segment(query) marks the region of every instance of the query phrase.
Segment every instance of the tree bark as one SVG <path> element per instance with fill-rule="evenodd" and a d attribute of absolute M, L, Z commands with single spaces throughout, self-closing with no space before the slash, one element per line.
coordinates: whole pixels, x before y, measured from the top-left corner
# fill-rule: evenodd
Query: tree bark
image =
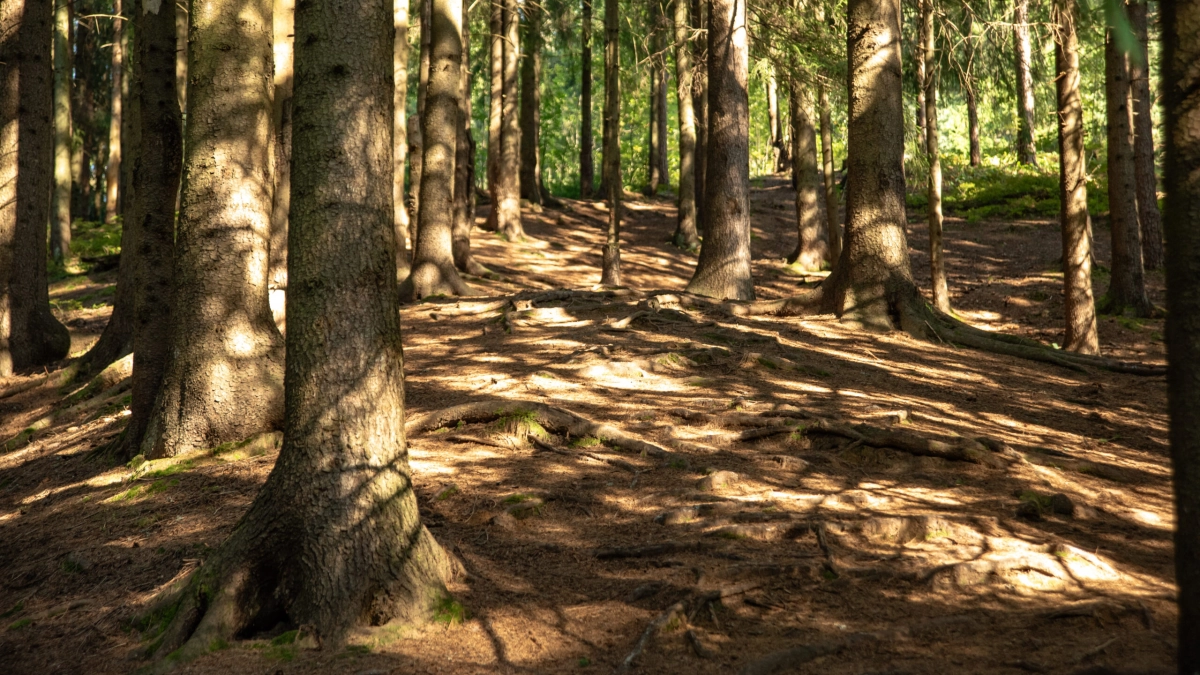
<path fill-rule="evenodd" d="M 209 447 L 280 427 L 282 412 L 283 341 L 272 319 L 268 298 L 269 249 L 271 217 L 270 132 L 273 55 L 272 0 L 215 0 L 191 5 L 188 111 L 184 148 L 184 178 L 176 246 L 169 358 L 141 451 L 151 459 Z"/>
<path fill-rule="evenodd" d="M 822 160 L 826 225 L 826 236 L 829 243 L 829 257 L 831 265 L 835 265 L 840 258 L 842 244 L 839 213 L 839 203 L 835 186 L 831 115 L 828 94 L 825 84 L 819 84 L 818 89 L 819 121 L 822 146 Z"/>
<path fill-rule="evenodd" d="M 712 0 L 710 7 L 708 46 L 709 128 L 706 167 L 706 192 L 703 221 L 706 229 L 696 270 L 687 287 L 688 292 L 721 299 L 754 300 L 754 285 L 750 262 L 749 157 L 748 45 L 745 4 L 736 0 Z"/>
<path fill-rule="evenodd" d="M 650 49 L 649 63 L 651 76 L 648 167 L 646 193 L 652 196 L 656 194 L 659 188 L 668 184 L 666 132 L 667 92 L 665 56 L 665 14 L 660 0 L 649 0 L 649 13 Z"/>
<path fill-rule="evenodd" d="M 1056 0 L 1053 6 L 1057 37 L 1055 54 L 1060 183 L 1060 219 L 1063 247 L 1065 333 L 1063 349 L 1091 355 L 1099 355 L 1099 348 L 1091 274 L 1092 247 L 1088 216 L 1083 113 L 1080 86 L 1081 79 L 1077 32 L 1076 0 Z"/>
<path fill-rule="evenodd" d="M 594 170 L 592 116 L 592 35 L 593 9 L 592 0 L 582 0 L 581 53 L 581 111 L 580 134 L 580 194 L 582 198 L 589 198 L 594 192 Z"/>
<path fill-rule="evenodd" d="M 602 182 L 606 192 L 608 211 L 606 239 L 602 254 L 602 267 L 601 286 L 621 286 L 620 253 L 621 204 L 623 193 L 623 183 L 621 173 L 620 140 L 620 62 L 619 27 L 620 21 L 618 0 L 605 0 L 605 99 L 603 115 L 603 131 Z"/>
<path fill-rule="evenodd" d="M 911 274 L 905 226 L 905 179 L 903 169 L 904 135 L 899 0 L 850 0 L 848 8 L 848 141 L 845 238 L 840 260 L 822 286 L 823 310 L 833 312 L 848 323 L 876 330 L 891 330 L 903 319 L 902 309 L 918 295 Z"/>
<path fill-rule="evenodd" d="M 535 204 L 543 204 L 543 190 L 541 177 L 540 150 L 541 94 L 540 96 L 543 11 L 539 5 L 529 4 L 525 6 L 526 28 L 524 37 L 525 55 L 521 63 L 520 84 L 521 91 L 520 110 L 521 143 L 520 148 L 520 183 L 521 197 Z"/>
<path fill-rule="evenodd" d="M 773 71 L 768 77 L 767 87 L 769 135 L 773 153 L 773 171 L 778 172 L 785 171 L 789 168 L 784 156 L 782 132 L 780 120 L 778 85 Z"/>
<path fill-rule="evenodd" d="M 126 460 L 140 449 L 161 388 L 172 342 L 172 288 L 175 252 L 175 203 L 180 184 L 182 149 L 181 115 L 176 88 L 177 69 L 173 56 L 177 46 L 177 16 L 169 4 L 163 3 L 157 11 L 151 11 L 147 2 L 134 11 L 134 77 L 138 99 L 137 136 L 141 142 L 134 179 L 137 248 L 128 252 L 137 258 L 130 281 L 135 285 L 132 346 L 134 353 L 130 418 L 120 443 L 120 454 Z"/>
<path fill-rule="evenodd" d="M 67 356 L 71 344 L 68 330 L 50 313 L 46 261 L 46 224 L 49 218 L 53 147 L 53 74 L 51 57 L 52 3 L 35 0 L 6 0 L 0 7 L 0 107 L 0 377 L 7 377 L 18 371 L 46 364 Z"/>
<path fill-rule="evenodd" d="M 924 23 L 918 15 L 918 32 L 915 65 L 915 74 L 917 94 L 916 108 L 917 146 L 923 149 L 926 145 L 926 106 L 925 102 L 926 90 L 926 63 L 922 57 L 923 47 L 926 41 Z M 921 5 L 920 0 L 916 4 Z"/>
<path fill-rule="evenodd" d="M 1028 0 L 1015 0 L 1014 15 L 1014 35 L 1018 117 L 1017 152 L 1018 162 L 1022 164 L 1036 164 L 1036 156 L 1034 134 L 1034 98 L 1031 68 L 1031 45 L 1028 21 Z"/>
<path fill-rule="evenodd" d="M 1145 289 L 1142 249 L 1138 218 L 1136 177 L 1134 167 L 1131 92 L 1129 77 L 1128 58 L 1116 44 L 1114 34 L 1110 28 L 1105 40 L 1105 64 L 1108 179 L 1112 260 L 1110 285 L 1103 304 L 1106 312 L 1120 314 L 1129 308 L 1139 316 L 1148 316 L 1151 308 Z"/>
<path fill-rule="evenodd" d="M 496 188 L 492 201 L 495 229 L 509 241 L 517 241 L 524 238 L 520 207 L 520 162 L 521 130 L 519 122 L 519 19 L 520 13 L 517 0 L 503 0 L 504 4 L 502 27 L 503 74 L 500 155 L 494 184 Z"/>
<path fill-rule="evenodd" d="M 796 188 L 795 203 L 797 214 L 798 238 L 796 249 L 787 257 L 787 262 L 804 271 L 818 271 L 828 256 L 828 246 L 824 236 L 819 200 L 821 188 L 819 184 L 815 131 L 808 104 L 804 99 L 798 84 L 793 81 L 789 88 L 792 147 L 791 157 Z"/>
<path fill-rule="evenodd" d="M 1164 186 L 1166 194 L 1164 225 L 1170 246 L 1166 258 L 1168 316 L 1166 322 L 1170 439 L 1176 512 L 1175 547 L 1175 573 L 1178 586 L 1178 669 L 1180 673 L 1200 673 L 1200 413 L 1200 246 L 1200 170 L 1200 74 L 1195 67 L 1200 61 L 1200 3 L 1196 0 L 1167 0 L 1161 3 L 1162 77 L 1160 82 L 1164 111 Z"/>
<path fill-rule="evenodd" d="M 486 167 L 486 178 L 490 207 L 486 228 L 494 232 L 498 227 L 497 199 L 499 192 L 498 176 L 502 155 L 504 74 L 504 0 L 491 0 L 489 22 L 489 56 L 490 78 L 488 153 Z"/>
<path fill-rule="evenodd" d="M 674 0 L 674 35 L 679 131 L 680 174 L 678 196 L 677 228 L 672 238 L 674 245 L 687 250 L 695 249 L 699 244 L 696 220 L 695 168 L 696 150 L 696 123 L 692 97 L 694 84 L 691 54 L 689 14 L 687 0 Z"/>
<path fill-rule="evenodd" d="M 425 109 L 421 117 L 424 157 L 420 194 L 423 207 L 417 212 L 418 223 L 411 276 L 401 287 L 401 298 L 415 300 L 432 295 L 465 295 L 471 291 L 459 276 L 453 258 L 454 197 L 456 153 L 461 121 L 460 116 L 462 45 L 463 0 L 435 0 L 431 15 L 430 72 Z"/>
<path fill-rule="evenodd" d="M 122 156 L 121 152 L 122 104 L 124 68 L 124 20 L 113 19 L 114 28 L 112 44 L 110 121 L 108 147 L 108 159 L 105 178 L 106 196 L 104 221 L 111 224 L 119 212 L 119 191 Z M 122 16 L 122 0 L 114 0 L 114 15 Z"/>
<path fill-rule="evenodd" d="M 476 143 L 472 134 L 471 83 L 470 56 L 470 20 L 464 11 L 462 26 L 462 41 L 458 111 L 455 159 L 454 220 L 452 231 L 452 248 L 454 263 L 458 270 L 478 276 L 487 275 L 490 271 L 474 259 L 471 250 L 471 236 L 475 223 L 476 194 L 475 189 L 475 163 Z"/>
<path fill-rule="evenodd" d="M 926 118 L 926 148 L 929 166 L 927 215 L 929 231 L 932 304 L 940 311 L 950 313 L 950 304 L 943 250 L 942 176 L 938 144 L 937 96 L 939 75 L 937 66 L 936 39 L 934 31 L 933 0 L 921 0 L 924 43 L 922 47 L 922 60 L 926 65 L 925 94 Z"/>
<path fill-rule="evenodd" d="M 973 32 L 973 14 L 969 8 L 966 14 L 965 39 L 966 61 L 964 69 L 964 86 L 968 117 L 969 148 L 970 166 L 979 166 L 981 162 L 980 131 L 977 96 L 977 83 L 974 71 L 974 64 L 976 52 L 975 39 Z"/>
<path fill-rule="evenodd" d="M 431 0 L 418 0 L 420 9 L 418 83 L 416 107 L 417 111 L 416 120 L 407 120 L 410 170 L 410 201 L 412 210 L 409 222 L 410 228 L 408 235 L 412 240 L 414 258 L 420 219 L 420 192 L 423 181 L 423 167 L 425 140 L 422 135 L 427 97 L 427 89 L 430 70 L 430 58 Z"/>
<path fill-rule="evenodd" d="M 53 105 L 54 135 L 54 185 L 52 195 L 50 226 L 50 247 L 53 260 L 61 264 L 71 257 L 71 200 L 72 174 L 71 168 L 73 132 L 71 110 L 71 88 L 73 65 L 71 35 L 70 2 L 56 2 L 53 37 L 54 80 Z"/>
<path fill-rule="evenodd" d="M 394 111 L 393 124 L 393 220 L 396 244 L 397 280 L 406 278 L 410 271 L 408 234 L 411 224 L 405 198 L 405 179 L 408 148 L 407 125 L 409 45 L 408 41 L 409 19 L 409 0 L 393 0 L 393 23 L 395 32 L 393 55 Z"/>
<path fill-rule="evenodd" d="M 277 325 L 285 326 L 284 304 L 287 286 L 287 230 L 291 196 L 290 163 L 292 140 L 293 82 L 293 45 L 295 0 L 274 0 L 273 16 L 274 66 L 274 92 L 272 102 L 273 159 L 272 174 L 274 178 L 269 254 L 270 268 L 268 285 L 273 316 Z"/>
<path fill-rule="evenodd" d="M 73 34 L 70 41 L 74 46 L 74 59 L 76 66 L 72 70 L 70 89 L 71 103 L 71 117 L 77 130 L 76 142 L 72 143 L 71 169 L 72 183 L 70 202 L 71 217 L 91 221 L 96 220 L 90 212 L 92 169 L 92 158 L 98 156 L 95 138 L 95 97 L 92 87 L 94 70 L 103 67 L 96 55 L 98 41 L 91 28 L 94 24 L 89 21 L 76 21 L 76 8 L 73 2 L 68 8 Z M 78 9 L 85 14 L 90 13 L 90 6 L 80 1 Z"/>
<path fill-rule="evenodd" d="M 305 626 L 323 647 L 337 650 L 353 627 L 427 618 L 446 595 L 445 584 L 453 573 L 452 562 L 420 521 L 405 442 L 403 369 L 395 275 L 392 155 L 394 31 L 387 2 L 309 0 L 298 5 L 296 15 L 296 129 L 292 173 L 291 250 L 285 439 L 274 469 L 233 535 L 205 562 L 170 606 L 173 617 L 157 653 L 164 656 L 177 649 L 182 661 L 208 651 L 214 640 L 229 640 L 252 627 L 280 623 Z M 436 0 L 434 16 L 444 23 L 457 0 Z"/>
<path fill-rule="evenodd" d="M 1128 5 L 1132 25 L 1138 39 L 1137 51 L 1130 60 L 1130 79 L 1132 87 L 1134 118 L 1134 155 L 1138 213 L 1141 230 L 1143 256 L 1146 269 L 1154 270 L 1162 268 L 1164 252 L 1162 233 L 1162 219 L 1158 204 L 1155 164 L 1152 111 L 1153 103 L 1150 86 L 1147 22 L 1147 2 L 1143 0 Z"/>
<path fill-rule="evenodd" d="M 189 38 L 188 34 L 190 9 L 180 0 L 176 5 L 176 26 L 177 40 L 176 63 L 176 85 L 178 102 L 181 112 L 186 111 L 187 95 L 187 69 L 189 46 Z"/>
<path fill-rule="evenodd" d="M 707 184 L 706 177 L 709 128 L 708 89 L 708 29 L 709 3 L 702 0 L 692 0 L 691 22 L 699 37 L 693 41 L 694 80 L 693 85 L 693 103 L 696 119 L 697 138 L 696 145 L 695 188 L 698 232 L 702 237 L 706 231 L 706 224 L 704 220 Z"/>

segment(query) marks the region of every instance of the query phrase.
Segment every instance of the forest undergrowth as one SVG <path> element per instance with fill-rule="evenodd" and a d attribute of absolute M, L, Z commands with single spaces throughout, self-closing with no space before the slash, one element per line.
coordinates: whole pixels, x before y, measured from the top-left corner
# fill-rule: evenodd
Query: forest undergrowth
<path fill-rule="evenodd" d="M 622 255 L 625 290 L 595 288 L 605 212 L 598 202 L 563 200 L 563 207 L 524 213 L 529 240 L 514 245 L 476 229 L 474 254 L 496 276 L 467 279 L 481 297 L 428 299 L 402 308 L 411 457 L 424 522 L 468 572 L 427 627 L 386 626 L 356 634 L 344 651 L 317 650 L 300 630 L 266 626 L 181 667 L 178 672 L 354 673 L 781 672 L 808 664 L 824 673 L 1170 671 L 1176 622 L 1165 386 L 1162 378 L 1073 370 L 908 337 L 852 330 L 830 316 L 745 318 L 683 294 L 695 257 L 668 244 L 676 210 L 665 196 L 628 202 Z M 0 661 L 20 672 L 128 672 L 140 666 L 169 617 L 145 612 L 157 593 L 195 568 L 229 534 L 273 466 L 280 438 L 269 435 L 170 460 L 111 467 L 89 452 L 119 435 L 128 411 L 128 373 L 117 366 L 85 389 L 63 368 L 0 383 Z M 952 301 L 958 316 L 978 327 L 1061 344 L 1062 308 L 1057 224 L 1047 220 L 947 220 L 945 247 Z M 769 177 L 752 189 L 754 270 L 759 298 L 785 297 L 822 276 L 795 274 L 781 261 L 795 244 L 795 200 L 786 179 Z M 51 298 L 80 355 L 104 327 L 116 272 L 64 276 L 52 284 Z M 1101 317 L 1100 340 L 1106 357 L 1162 365 L 1162 320 Z M 908 236 L 918 285 L 928 288 L 925 227 L 914 212 Z M 1162 304 L 1162 275 L 1147 276 L 1153 302 Z M 1107 235 L 1096 234 L 1097 259 L 1107 260 Z"/>

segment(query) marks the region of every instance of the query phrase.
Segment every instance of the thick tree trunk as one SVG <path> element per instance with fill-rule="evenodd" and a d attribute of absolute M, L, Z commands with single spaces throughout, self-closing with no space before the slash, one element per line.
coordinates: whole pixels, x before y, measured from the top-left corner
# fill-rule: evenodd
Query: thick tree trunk
<path fill-rule="evenodd" d="M 974 73 L 974 65 L 976 50 L 973 32 L 973 15 L 971 11 L 967 11 L 965 30 L 966 36 L 965 42 L 966 58 L 963 88 L 964 86 L 968 117 L 969 148 L 970 166 L 979 166 L 981 162 L 980 131 L 978 112 L 977 93 L 977 83 Z"/>
<path fill-rule="evenodd" d="M 175 247 L 175 199 L 179 189 L 182 160 L 182 140 L 181 117 L 176 89 L 176 65 L 172 56 L 177 47 L 177 24 L 174 9 L 165 2 L 157 12 L 137 11 L 133 19 L 135 38 L 134 76 L 138 98 L 137 135 L 141 142 L 134 179 L 137 247 L 132 253 L 137 257 L 131 281 L 135 284 L 134 306 L 132 398 L 130 419 L 122 438 L 120 454 L 127 458 L 139 452 L 161 388 L 172 342 L 172 301 Z"/>
<path fill-rule="evenodd" d="M 66 329 L 50 312 L 46 260 L 46 224 L 49 218 L 53 147 L 53 72 L 51 63 L 52 3 L 35 0 L 6 0 L 0 7 L 0 199 L 0 377 L 7 377 L 15 371 L 51 363 L 68 355 L 71 339 Z"/>
<path fill-rule="evenodd" d="M 278 428 L 282 420 L 283 341 L 272 319 L 268 298 L 269 247 L 271 217 L 270 130 L 272 77 L 272 0 L 214 0 L 192 4 L 189 59 L 190 87 L 184 150 L 184 179 L 176 247 L 169 360 L 141 450 L 148 457 L 170 456 Z"/>
<path fill-rule="evenodd" d="M 460 126 L 461 71 L 463 46 L 462 39 L 462 0 L 436 0 L 431 16 L 430 71 L 425 109 L 421 118 L 424 153 L 422 179 L 420 194 L 423 207 L 417 214 L 418 222 L 411 276 L 401 287 L 401 298 L 415 300 L 432 295 L 466 295 L 471 291 L 458 275 L 453 256 L 454 197 L 456 153 Z"/>
<path fill-rule="evenodd" d="M 839 213 L 839 203 L 835 186 L 831 115 L 827 89 L 822 83 L 819 87 L 818 98 L 821 140 L 822 144 L 822 161 L 826 226 L 826 236 L 829 243 L 829 256 L 831 265 L 835 265 L 840 258 L 842 242 Z"/>
<path fill-rule="evenodd" d="M 696 127 L 693 103 L 693 68 L 691 58 L 690 26 L 687 0 L 674 0 L 674 42 L 676 70 L 680 165 L 677 224 L 672 240 L 676 246 L 689 250 L 695 249 L 699 244 L 696 220 L 695 167 L 696 151 Z"/>
<path fill-rule="evenodd" d="M 1031 45 L 1028 21 L 1028 0 L 1015 0 L 1014 15 L 1014 31 L 1018 126 L 1017 143 L 1016 147 L 1018 162 L 1022 164 L 1036 164 L 1036 156 L 1034 134 L 1034 98 L 1031 67 Z"/>
<path fill-rule="evenodd" d="M 902 323 L 903 309 L 918 295 L 911 274 L 905 227 L 905 181 L 903 169 L 904 135 L 899 0 L 850 0 L 848 11 L 848 88 L 849 109 L 845 239 L 840 259 L 822 287 L 824 310 L 833 312 L 848 322 L 872 329 L 888 330 Z"/>
<path fill-rule="evenodd" d="M 296 14 L 296 129 L 292 173 L 295 194 L 292 202 L 287 387 L 285 440 L 271 475 L 229 540 L 205 560 L 171 610 L 173 617 L 157 653 L 165 655 L 184 645 L 177 655 L 182 661 L 209 650 L 214 640 L 229 640 L 252 627 L 282 623 L 305 626 L 324 647 L 336 650 L 354 626 L 426 618 L 443 598 L 453 564 L 420 521 L 405 442 L 403 369 L 394 264 L 392 123 L 394 102 L 391 89 L 394 37 L 387 2 L 300 2 Z M 459 0 L 436 0 L 435 23 L 447 22 Z"/>
<path fill-rule="evenodd" d="M 788 263 L 804 271 L 817 271 L 828 257 L 828 248 L 821 216 L 820 201 L 821 188 L 818 175 L 816 135 L 809 106 L 804 100 L 798 84 L 792 81 L 789 93 L 792 145 L 792 157 L 794 180 L 796 186 L 795 203 L 797 214 L 798 238 L 797 247 L 787 259 Z"/>
<path fill-rule="evenodd" d="M 541 96 L 540 97 L 543 10 L 539 6 L 530 4 L 525 7 L 526 27 L 524 38 L 525 56 L 521 63 L 520 84 L 521 91 L 520 106 L 521 143 L 520 150 L 520 183 L 521 197 L 535 204 L 543 203 L 543 190 L 541 177 L 540 150 Z"/>
<path fill-rule="evenodd" d="M 1103 304 L 1105 311 L 1119 314 L 1130 308 L 1139 316 L 1148 316 L 1151 308 L 1146 294 L 1137 203 L 1137 188 L 1134 164 L 1131 92 L 1129 77 L 1128 58 L 1116 44 L 1112 29 L 1105 40 L 1105 64 L 1108 179 L 1112 260 L 1110 285 Z"/>
<path fill-rule="evenodd" d="M 106 197 L 104 222 L 112 223 L 119 212 L 119 189 L 121 172 L 122 148 L 121 134 L 122 122 L 122 97 L 127 85 L 123 85 L 124 71 L 124 20 L 113 19 L 114 31 L 112 45 L 110 118 L 108 148 L 108 159 L 105 178 Z M 114 0 L 114 14 L 118 16 L 122 15 L 122 0 Z"/>
<path fill-rule="evenodd" d="M 393 220 L 396 243 L 397 280 L 406 278 L 410 271 L 410 261 L 408 249 L 408 235 L 411 225 L 405 198 L 405 179 L 408 148 L 407 125 L 409 44 L 408 40 L 409 18 L 409 0 L 393 0 L 393 22 L 395 33 L 393 55 L 394 110 L 393 123 Z"/>
<path fill-rule="evenodd" d="M 1162 218 L 1158 207 L 1157 182 L 1155 167 L 1152 111 L 1153 101 L 1150 89 L 1147 20 L 1147 2 L 1144 0 L 1128 4 L 1131 22 L 1138 39 L 1138 49 L 1130 60 L 1130 79 L 1132 87 L 1134 118 L 1134 155 L 1138 211 L 1145 269 L 1156 270 L 1162 267 L 1164 253 L 1162 231 Z"/>
<path fill-rule="evenodd" d="M 1168 315 L 1166 322 L 1171 450 L 1176 511 L 1175 546 L 1175 575 L 1178 586 L 1178 672 L 1200 673 L 1200 227 L 1200 96 L 1200 74 L 1195 65 L 1200 62 L 1200 3 L 1196 0 L 1166 0 L 1161 4 L 1162 66 L 1161 91 L 1164 99 L 1165 133 L 1164 185 L 1166 196 L 1164 224 L 1170 247 L 1166 257 Z"/>
<path fill-rule="evenodd" d="M 471 251 L 471 237 L 475 222 L 476 195 L 475 190 L 475 163 L 476 143 L 472 134 L 471 82 L 470 57 L 470 19 L 464 12 L 462 24 L 462 43 L 460 70 L 457 128 L 455 156 L 454 221 L 452 231 L 452 248 L 454 264 L 459 271 L 479 276 L 485 276 L 490 271 L 475 260 Z"/>
<path fill-rule="evenodd" d="M 504 72 L 504 0 L 491 0 L 489 22 L 489 53 L 490 83 L 488 141 L 488 152 L 486 166 L 486 182 L 489 195 L 490 207 L 486 228 L 495 232 L 498 227 L 498 217 L 497 200 L 499 193 L 498 174 L 502 156 Z"/>
<path fill-rule="evenodd" d="M 410 230 L 408 235 L 412 242 L 414 258 L 420 218 L 420 192 L 423 179 L 423 167 L 425 140 L 422 135 L 427 97 L 427 89 L 430 70 L 430 58 L 431 0 L 418 0 L 421 14 L 421 20 L 419 28 L 419 53 L 416 109 L 417 115 L 415 120 L 407 120 L 410 172 L 409 198 L 412 210 L 409 222 Z"/>
<path fill-rule="evenodd" d="M 620 20 L 618 0 L 605 0 L 605 95 L 602 137 L 603 146 L 602 167 L 602 182 L 605 189 L 608 208 L 606 239 L 602 254 L 602 267 L 601 286 L 621 286 L 620 252 L 620 234 L 623 187 L 620 152 L 620 115 L 621 111 L 620 94 L 619 30 Z"/>
<path fill-rule="evenodd" d="M 287 229 L 291 198 L 290 175 L 290 162 L 292 142 L 293 77 L 293 45 L 295 0 L 274 0 L 273 16 L 274 64 L 274 92 L 272 104 L 272 127 L 274 148 L 272 172 L 274 182 L 269 252 L 270 268 L 268 285 L 273 316 L 277 325 L 285 326 L 284 308 L 287 285 Z"/>
<path fill-rule="evenodd" d="M 71 112 L 71 88 L 73 65 L 71 37 L 70 2 L 56 2 L 53 37 L 54 81 L 53 106 L 54 140 L 54 172 L 50 224 L 50 243 L 51 255 L 55 262 L 62 263 L 71 256 L 71 200 L 72 174 L 71 167 L 73 134 Z"/>
<path fill-rule="evenodd" d="M 921 0 L 924 43 L 922 47 L 922 60 L 926 65 L 925 95 L 926 117 L 926 148 L 929 165 L 927 214 L 929 230 L 931 289 L 934 307 L 943 312 L 950 312 L 950 303 L 943 251 L 942 177 L 938 144 L 937 96 L 939 75 L 937 66 L 936 43 L 933 22 L 933 0 Z"/>
<path fill-rule="evenodd" d="M 691 19 L 693 28 L 699 33 L 699 38 L 693 41 L 693 61 L 694 65 L 693 98 L 697 132 L 695 174 L 695 187 L 697 218 L 697 229 L 700 236 L 705 236 L 706 224 L 704 220 L 707 184 L 706 175 L 709 128 L 708 87 L 708 29 L 709 3 L 702 0 L 692 0 L 691 9 Z"/>
<path fill-rule="evenodd" d="M 592 118 L 592 33 L 593 11 L 592 0 L 582 0 L 581 53 L 581 111 L 580 134 L 580 195 L 584 198 L 590 197 L 594 190 L 594 168 Z"/>
<path fill-rule="evenodd" d="M 1080 88 L 1081 79 L 1076 22 L 1076 0 L 1056 0 L 1053 7 L 1057 36 L 1055 56 L 1060 180 L 1060 218 L 1063 246 L 1065 333 L 1063 349 L 1093 355 L 1099 354 L 1099 349 L 1091 275 L 1092 251 L 1087 202 L 1083 109 Z"/>
<path fill-rule="evenodd" d="M 503 74 L 500 154 L 495 181 L 496 190 L 491 201 L 496 228 L 509 242 L 524 239 L 520 207 L 520 161 L 521 131 L 519 121 L 519 20 L 520 12 L 517 0 L 504 0 L 503 33 L 502 41 L 503 53 Z"/>
<path fill-rule="evenodd" d="M 709 126 L 706 168 L 706 192 L 703 221 L 706 229 L 697 267 L 687 287 L 688 292 L 713 298 L 744 300 L 754 300 L 754 285 L 750 262 L 749 159 L 748 43 L 745 3 L 734 0 L 712 0 L 710 7 L 708 50 Z"/>

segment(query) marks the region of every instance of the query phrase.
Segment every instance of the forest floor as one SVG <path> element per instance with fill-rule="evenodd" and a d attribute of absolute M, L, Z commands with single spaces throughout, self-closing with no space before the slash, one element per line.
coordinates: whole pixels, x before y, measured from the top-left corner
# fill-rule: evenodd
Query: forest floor
<path fill-rule="evenodd" d="M 423 627 L 388 627 L 354 636 L 345 651 L 309 650 L 289 633 L 223 644 L 179 673 L 610 673 L 650 634 L 632 672 L 1012 673 L 1165 672 L 1172 670 L 1176 620 L 1165 384 L 1163 378 L 1082 372 L 890 334 L 856 332 L 828 316 L 735 318 L 720 310 L 648 300 L 650 290 L 681 291 L 696 259 L 666 243 L 675 225 L 669 196 L 629 202 L 623 235 L 624 282 L 640 293 L 614 297 L 582 292 L 567 298 L 489 309 L 482 300 L 436 299 L 402 308 L 409 418 L 469 402 L 528 402 L 505 419 L 410 432 L 411 458 L 424 521 L 469 572 L 438 621 Z M 164 585 L 195 568 L 229 533 L 264 481 L 277 455 L 277 438 L 132 470 L 102 463 L 88 452 L 119 434 L 127 414 L 128 384 L 72 394 L 61 368 L 0 382 L 0 513 L 0 670 L 9 673 L 122 673 L 139 668 L 150 633 L 130 623 Z M 978 326 L 1061 343 L 1062 309 L 1059 231 L 1053 222 L 966 222 L 948 219 L 945 239 L 953 304 L 963 318 Z M 550 287 L 589 290 L 598 280 L 604 211 L 594 202 L 565 200 L 562 208 L 525 213 L 530 241 L 515 245 L 477 230 L 474 253 L 502 279 L 471 279 L 482 295 L 503 296 Z M 753 191 L 754 268 L 760 297 L 780 297 L 820 278 L 792 275 L 781 259 L 795 246 L 793 195 L 784 180 L 768 176 Z M 98 335 L 108 314 L 115 272 L 56 281 L 51 294 L 81 353 Z M 562 408 L 654 445 L 641 454 L 552 428 L 539 444 L 524 442 L 537 403 Z M 1100 337 L 1106 355 L 1163 364 L 1162 321 L 1101 317 Z M 982 464 L 918 455 L 857 440 L 859 434 L 941 439 L 953 445 L 979 435 L 1008 446 Z M 918 284 L 929 283 L 923 221 L 913 214 L 909 240 Z M 1153 301 L 1163 304 L 1162 273 L 1149 273 Z M 1108 260 L 1107 230 L 1099 227 L 1097 258 Z"/>

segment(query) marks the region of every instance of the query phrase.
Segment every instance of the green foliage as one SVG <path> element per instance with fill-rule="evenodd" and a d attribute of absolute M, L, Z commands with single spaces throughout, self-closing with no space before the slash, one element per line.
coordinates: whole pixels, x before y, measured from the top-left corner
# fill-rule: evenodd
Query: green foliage
<path fill-rule="evenodd" d="M 448 625 L 456 625 L 464 623 L 470 616 L 467 609 L 450 595 L 445 595 L 438 602 L 435 609 L 434 621 Z"/>
<path fill-rule="evenodd" d="M 580 437 L 573 440 L 570 444 L 571 447 L 586 448 L 600 446 L 603 442 L 598 438 L 590 436 Z"/>

